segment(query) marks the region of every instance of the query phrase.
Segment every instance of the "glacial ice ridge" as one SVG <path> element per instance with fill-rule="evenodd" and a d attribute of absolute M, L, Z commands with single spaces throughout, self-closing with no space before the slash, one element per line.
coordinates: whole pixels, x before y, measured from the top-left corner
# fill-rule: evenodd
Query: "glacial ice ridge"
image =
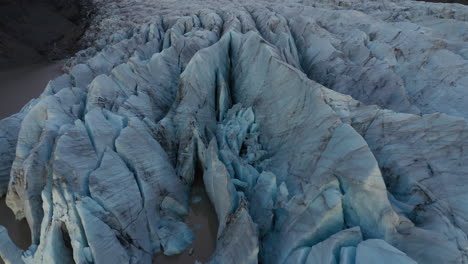
<path fill-rule="evenodd" d="M 105 23 L 123 18 L 126 12 L 144 7 L 143 15 L 129 24 L 103 31 L 95 46 L 79 53 L 69 61 L 67 73 L 49 82 L 42 95 L 25 106 L 20 113 L 0 121 L 0 193 L 18 218 L 26 218 L 31 230 L 32 246 L 24 252 L 14 245 L 4 228 L 0 226 L 0 256 L 8 263 L 151 263 L 155 254 L 178 255 L 193 242 L 194 233 L 184 220 L 189 210 L 189 195 L 197 170 L 201 170 L 204 186 L 218 218 L 217 243 L 209 263 L 370 263 L 468 263 L 468 43 L 467 8 L 463 6 L 397 1 L 333 1 L 327 0 L 269 4 L 215 1 L 211 8 L 204 2 L 180 2 L 180 6 L 165 10 L 165 6 L 177 3 L 163 1 L 156 7 L 145 1 L 131 6 L 132 1 L 103 5 L 100 19 Z"/>

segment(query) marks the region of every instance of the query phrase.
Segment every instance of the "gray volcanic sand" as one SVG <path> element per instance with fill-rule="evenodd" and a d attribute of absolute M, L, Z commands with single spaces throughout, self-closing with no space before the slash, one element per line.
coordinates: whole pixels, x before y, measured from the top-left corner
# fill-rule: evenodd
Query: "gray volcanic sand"
<path fill-rule="evenodd" d="M 32 99 L 37 97 L 41 94 L 48 82 L 50 80 L 62 74 L 61 68 L 63 64 L 63 61 L 58 62 L 36 64 L 32 65 L 18 67 L 11 69 L 7 69 L 0 71 L 0 120 L 20 111 L 23 106 Z"/>
<path fill-rule="evenodd" d="M 89 1 L 85 0 L 2 0 L 0 3 L 0 70 L 7 70 L 10 66 L 29 65 L 37 62 L 47 60 L 47 61 L 61 59 L 75 53 L 80 47 L 77 42 L 86 28 L 89 15 Z"/>
<path fill-rule="evenodd" d="M 62 74 L 61 68 L 63 64 L 63 60 L 59 62 L 38 64 L 26 66 L 0 71 L 0 104 L 0 120 L 20 111 L 22 107 L 30 100 L 39 96 L 47 84 L 49 80 Z M 7 229 L 11 238 L 17 245 L 23 249 L 27 249 L 31 242 L 31 234 L 26 220 L 17 221 L 12 211 L 7 207 L 4 197 L 0 199 L 0 225 L 5 226 Z M 0 263 L 4 262 L 0 258 Z"/>

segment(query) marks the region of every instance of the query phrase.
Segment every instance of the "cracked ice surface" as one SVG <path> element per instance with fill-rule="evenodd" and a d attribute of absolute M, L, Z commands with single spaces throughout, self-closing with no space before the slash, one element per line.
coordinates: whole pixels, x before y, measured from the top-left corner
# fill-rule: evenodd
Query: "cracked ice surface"
<path fill-rule="evenodd" d="M 202 170 L 204 186 L 218 217 L 217 242 L 210 263 L 468 263 L 468 251 L 468 107 L 468 8 L 460 5 L 436 4 L 408 1 L 342 1 L 322 0 L 281 3 L 205 1 L 99 1 L 97 19 L 84 38 L 95 39 L 93 47 L 78 53 L 68 64 L 68 73 L 50 82 L 40 97 L 32 101 L 18 114 L 0 121 L 0 192 L 18 218 L 26 218 L 32 231 L 32 246 L 24 253 L 12 243 L 4 229 L 0 229 L 0 256 L 9 263 L 150 263 L 155 254 L 175 255 L 184 251 L 193 241 L 194 233 L 184 220 L 189 211 L 189 193 L 197 170 Z"/>

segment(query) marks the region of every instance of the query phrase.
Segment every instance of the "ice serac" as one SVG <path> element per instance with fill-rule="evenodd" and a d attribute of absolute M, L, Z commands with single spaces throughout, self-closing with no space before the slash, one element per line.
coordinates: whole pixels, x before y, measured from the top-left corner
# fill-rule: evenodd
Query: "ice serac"
<path fill-rule="evenodd" d="M 464 175 L 466 156 L 462 150 L 467 143 L 466 134 L 466 119 L 439 114 L 415 115 L 401 114 L 386 110 L 382 110 L 374 106 L 360 106 L 360 102 L 324 88 L 324 99 L 330 104 L 341 117 L 343 121 L 350 123 L 364 138 L 375 155 L 389 191 L 389 199 L 394 209 L 399 215 L 401 224 L 399 228 L 405 239 L 398 241 L 398 247 L 406 252 L 416 260 L 420 258 L 427 262 L 434 261 L 451 262 L 456 263 L 465 257 L 464 249 L 467 244 L 463 201 L 454 202 L 466 195 L 459 191 L 465 180 L 457 175 Z M 429 247 L 444 248 L 442 252 L 433 250 L 424 254 L 415 253 L 424 248 Z M 445 168 L 440 170 L 432 168 Z M 436 180 L 437 184 L 432 183 Z"/>
<path fill-rule="evenodd" d="M 0 120 L 0 198 L 6 195 L 9 183 L 11 167 L 16 157 L 16 145 L 17 147 L 19 133 L 21 126 L 22 121 L 31 109 L 39 100 L 33 99 L 24 106 L 19 113 L 13 115 L 4 119 Z"/>
<path fill-rule="evenodd" d="M 111 227 L 119 229 L 122 236 L 128 236 L 132 242 L 132 250 L 137 250 L 137 248 L 148 250 L 150 242 L 148 234 L 148 230 L 144 213 L 142 213 L 143 207 L 143 203 L 135 177 L 129 170 L 118 154 L 113 151 L 108 147 L 103 155 L 101 162 L 98 168 L 91 173 L 89 177 L 89 185 L 91 197 L 95 200 L 118 221 Z M 113 175 L 120 183 L 116 186 L 113 179 L 107 175 Z"/>
<path fill-rule="evenodd" d="M 207 193 L 215 208 L 220 224 L 218 231 L 218 238 L 222 233 L 228 220 L 228 216 L 236 209 L 238 201 L 236 190 L 228 172 L 225 166 L 219 159 L 217 155 L 217 148 L 216 141 L 212 139 L 206 153 L 206 170 L 203 177 L 205 186 Z"/>
<path fill-rule="evenodd" d="M 49 82 L 41 97 L 34 100 L 18 114 L 0 121 L 0 196 L 7 192 L 7 204 L 19 218 L 26 218 L 32 231 L 32 246 L 24 252 L 13 244 L 4 229 L 0 227 L 0 256 L 8 263 L 151 263 L 156 253 L 176 257 L 198 240 L 188 221 L 190 189 L 196 178 L 201 179 L 218 219 L 216 246 L 208 263 L 324 263 L 343 264 L 366 263 L 468 263 L 467 155 L 468 141 L 466 61 L 468 57 L 466 7 L 401 0 L 367 1 L 277 1 L 249 3 L 218 0 L 207 4 L 201 1 L 140 1 L 121 0 L 100 3 L 96 20 L 83 39 L 95 37 L 93 47 L 80 52 L 67 63 L 67 73 Z"/>
<path fill-rule="evenodd" d="M 10 177 L 9 187 L 6 200 L 8 206 L 11 208 L 18 218 L 22 218 L 26 217 L 32 232 L 33 243 L 37 243 L 39 240 L 40 227 L 43 215 L 41 193 L 48 181 L 48 163 L 53 151 L 55 138 L 59 135 L 59 131 L 62 126 L 73 123 L 80 114 L 84 104 L 83 100 L 85 95 L 81 90 L 74 88 L 64 88 L 55 94 L 47 96 L 35 104 L 24 118 L 18 136 L 18 141 L 16 149 L 16 156 L 12 166 Z"/>
<path fill-rule="evenodd" d="M 249 215 L 244 203 L 241 202 L 240 206 L 234 213 L 230 215 L 231 218 L 222 235 L 218 240 L 216 249 L 208 263 L 240 263 L 255 264 L 259 262 L 257 256 L 259 249 L 259 244 L 256 230 L 256 226 Z"/>
<path fill-rule="evenodd" d="M 346 256 L 341 257 L 341 252 L 342 248 L 351 247 L 356 247 L 358 243 L 362 242 L 362 235 L 359 227 L 353 227 L 355 228 L 346 229 L 339 232 L 331 236 L 325 240 L 313 246 L 310 250 L 304 263 L 313 263 L 336 264 L 340 263 L 342 258 L 346 260 Z"/>
<path fill-rule="evenodd" d="M 0 120 L 0 197 L 3 197 L 7 192 L 10 175 L 11 166 L 15 158 L 15 152 L 19 130 L 20 130 L 21 122 L 25 114 L 19 113 L 10 117 Z"/>
<path fill-rule="evenodd" d="M 231 100 L 239 104 L 255 109 L 255 122 L 259 123 L 260 142 L 270 156 L 257 165 L 258 169 L 272 171 L 280 180 L 285 181 L 290 196 L 275 211 L 275 224 L 266 232 L 260 257 L 270 263 L 282 263 L 297 248 L 303 246 L 311 246 L 342 229 L 347 224 L 360 226 L 366 236 L 393 239 L 398 223 L 398 216 L 393 210 L 387 196 L 387 191 L 375 158 L 364 140 L 351 126 L 341 123 L 339 117 L 321 98 L 321 86 L 306 79 L 303 74 L 281 61 L 272 47 L 267 44 L 255 32 L 242 35 L 231 33 L 221 39 L 219 43 L 199 53 L 188 66 L 182 77 L 184 96 L 177 108 L 175 120 L 183 120 L 180 130 L 190 124 L 194 129 L 183 130 L 191 138 L 204 142 L 203 138 L 215 132 L 210 132 L 218 118 L 212 108 L 220 109 L 223 93 L 217 92 L 224 84 L 218 74 L 227 72 L 235 85 L 229 87 Z M 243 180 L 244 184 L 239 183 L 245 175 L 238 164 L 230 171 L 221 166 L 223 172 L 217 175 L 229 174 L 242 192 L 249 198 L 249 180 Z M 230 69 L 224 68 L 222 56 L 213 58 L 212 54 L 231 54 Z M 198 64 L 220 65 L 211 72 L 199 73 L 196 69 L 201 68 Z M 214 205 L 224 202 L 221 197 L 229 196 L 226 191 L 213 200 Z M 281 111 L 275 111 L 271 109 L 272 102 L 279 103 Z M 280 92 L 287 79 L 289 88 L 287 94 Z M 208 89 L 200 84 L 200 78 L 211 84 Z M 208 150 L 211 156 L 215 149 L 212 141 Z M 193 135 L 194 131 L 206 131 L 204 135 Z M 222 158 L 223 162 L 234 164 L 228 158 Z M 309 133 L 315 133 L 315 137 L 308 137 Z M 225 186 L 229 186 L 229 181 L 224 180 Z M 211 163 L 219 158 L 210 158 Z M 301 154 L 301 158 L 297 157 L 295 153 Z M 191 112 L 186 110 L 195 107 Z M 203 100 L 210 103 L 202 104 Z M 198 155 L 193 151 L 192 156 Z M 230 208 L 225 205 L 221 208 Z"/>
<path fill-rule="evenodd" d="M 375 263 L 376 261 L 382 263 L 395 263 L 414 264 L 418 262 L 416 262 L 397 249 L 393 247 L 386 242 L 382 240 L 376 239 L 370 239 L 360 243 L 357 247 L 356 252 L 356 264 Z"/>
<path fill-rule="evenodd" d="M 167 155 L 159 144 L 149 133 L 143 122 L 135 118 L 129 120 L 127 125 L 121 132 L 115 143 L 117 151 L 122 157 L 129 167 L 134 173 L 139 189 L 143 203 L 142 212 L 146 215 L 151 244 L 151 251 L 158 252 L 161 244 L 166 245 L 168 239 L 173 239 L 167 234 L 167 229 L 171 229 L 174 232 L 180 232 L 185 233 L 184 228 L 174 228 L 172 221 L 177 221 L 181 215 L 165 215 L 161 212 L 160 207 L 164 197 L 170 197 L 174 199 L 174 203 L 180 204 L 180 206 L 184 207 L 188 206 L 188 198 L 186 187 L 176 175 L 174 170 L 170 163 Z M 166 253 L 167 247 L 164 249 Z"/>

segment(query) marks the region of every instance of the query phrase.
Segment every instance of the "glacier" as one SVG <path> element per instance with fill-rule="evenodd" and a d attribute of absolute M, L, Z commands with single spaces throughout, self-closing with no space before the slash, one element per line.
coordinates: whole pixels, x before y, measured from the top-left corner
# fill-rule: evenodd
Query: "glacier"
<path fill-rule="evenodd" d="M 404 0 L 362 1 L 355 0 L 279 1 L 120 1 L 95 1 L 99 12 L 83 39 L 92 41 L 91 47 L 78 53 L 67 61 L 65 74 L 49 82 L 40 97 L 31 101 L 19 113 L 0 121 L 0 192 L 18 219 L 26 219 L 31 230 L 32 245 L 24 251 L 15 246 L 4 227 L 0 227 L 0 256 L 7 263 L 152 263 L 155 255 L 175 256 L 187 250 L 194 241 L 195 234 L 186 221 L 190 208 L 190 192 L 196 177 L 200 177 L 217 217 L 216 247 L 208 263 L 324 263 L 337 264 L 360 263 L 468 263 L 468 7 L 462 5 L 429 3 Z"/>

